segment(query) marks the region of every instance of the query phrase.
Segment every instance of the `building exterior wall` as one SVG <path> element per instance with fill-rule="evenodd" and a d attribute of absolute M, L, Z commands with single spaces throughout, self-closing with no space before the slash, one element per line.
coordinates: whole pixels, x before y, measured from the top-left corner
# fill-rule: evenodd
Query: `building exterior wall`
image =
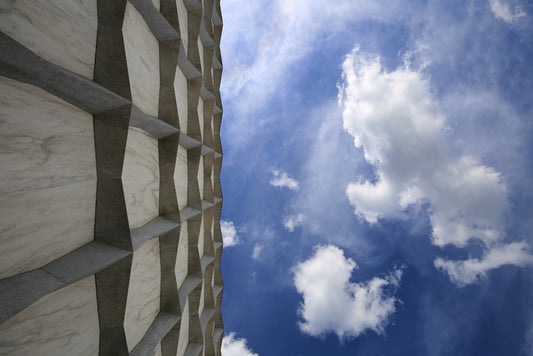
<path fill-rule="evenodd" d="M 0 355 L 220 355 L 223 330 L 220 306 L 223 289 L 220 268 L 222 240 L 219 222 L 223 198 L 219 179 L 222 155 L 219 133 L 223 108 L 219 91 L 222 69 L 219 45 L 222 23 L 219 0 L 17 0 L 0 3 L 0 223 Z"/>

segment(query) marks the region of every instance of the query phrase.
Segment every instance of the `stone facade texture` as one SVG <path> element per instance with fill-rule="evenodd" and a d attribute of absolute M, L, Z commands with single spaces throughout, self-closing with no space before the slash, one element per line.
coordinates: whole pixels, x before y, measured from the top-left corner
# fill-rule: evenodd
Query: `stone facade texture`
<path fill-rule="evenodd" d="M 219 181 L 222 153 L 219 132 L 223 112 L 219 90 L 222 71 L 220 48 L 222 21 L 219 0 L 0 0 L 0 198 L 0 355 L 220 355 L 223 327 L 220 309 L 223 287 L 220 269 L 222 238 L 219 222 L 223 200 Z"/>

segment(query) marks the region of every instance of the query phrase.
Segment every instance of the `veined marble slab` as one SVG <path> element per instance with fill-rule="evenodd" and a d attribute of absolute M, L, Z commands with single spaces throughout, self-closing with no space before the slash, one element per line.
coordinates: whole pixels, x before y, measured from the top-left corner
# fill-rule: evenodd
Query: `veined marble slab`
<path fill-rule="evenodd" d="M 179 289 L 188 274 L 188 221 L 182 221 L 181 226 L 177 254 L 175 267 L 176 281 Z"/>
<path fill-rule="evenodd" d="M 161 343 L 159 343 L 154 350 L 154 356 L 162 356 Z"/>
<path fill-rule="evenodd" d="M 197 109 L 198 115 L 198 119 L 201 137 L 202 137 L 202 141 L 203 143 L 204 133 L 204 100 L 200 97 L 198 101 Z"/>
<path fill-rule="evenodd" d="M 187 134 L 188 107 L 188 100 L 187 79 L 179 66 L 176 69 L 174 81 L 174 87 L 176 98 L 176 102 L 178 114 L 180 129 L 182 133 Z"/>
<path fill-rule="evenodd" d="M 160 283 L 161 278 L 160 269 L 159 238 L 147 242 L 134 252 L 132 262 L 132 266 L 125 313 L 124 327 L 129 352 L 139 343 L 146 332 L 159 313 L 160 307 Z"/>
<path fill-rule="evenodd" d="M 129 1 L 126 6 L 125 15 L 123 26 L 123 33 L 129 78 L 133 103 L 139 107 L 143 112 L 154 117 L 158 117 L 160 79 L 159 62 L 159 44 L 142 17 Z"/>
<path fill-rule="evenodd" d="M 129 127 L 122 177 L 127 211 L 130 228 L 134 228 L 139 227 L 148 222 L 159 215 L 159 169 L 158 140 L 144 131 L 134 127 Z"/>
<path fill-rule="evenodd" d="M 198 181 L 198 186 L 200 193 L 200 198 L 202 201 L 204 194 L 204 156 L 200 156 L 199 163 L 197 179 Z"/>
<path fill-rule="evenodd" d="M 178 205 L 180 210 L 184 208 L 187 204 L 188 177 L 187 158 L 187 150 L 180 145 L 179 144 L 178 148 L 174 173 L 174 182 L 176 190 Z"/>
<path fill-rule="evenodd" d="M 0 279 L 39 267 L 93 240 L 96 191 L 96 163 L 95 159 L 93 121 L 92 116 L 37 87 L 0 77 L 0 130 L 2 138 L 0 155 Z"/>
<path fill-rule="evenodd" d="M 13 356 L 18 355 L 97 355 L 99 350 L 99 325 L 94 274 L 75 283 L 48 295 L 12 318 L 0 326 L 0 354 Z"/>
<path fill-rule="evenodd" d="M 0 30 L 39 55 L 45 59 L 90 79 L 93 78 L 97 31 L 98 20 L 96 0 L 41 0 L 37 1 L 25 0 L 13 0 L 0 2 Z"/>

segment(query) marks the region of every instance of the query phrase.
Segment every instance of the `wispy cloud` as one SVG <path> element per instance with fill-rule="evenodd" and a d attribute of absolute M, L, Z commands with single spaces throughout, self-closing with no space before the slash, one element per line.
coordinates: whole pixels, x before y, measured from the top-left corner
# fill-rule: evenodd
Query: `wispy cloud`
<path fill-rule="evenodd" d="M 235 227 L 233 222 L 228 220 L 221 220 L 220 223 L 224 247 L 229 247 L 237 245 L 240 242 L 238 236 L 237 231 Z"/>
<path fill-rule="evenodd" d="M 247 340 L 243 338 L 236 338 L 234 331 L 223 337 L 221 352 L 222 356 L 260 356 L 251 350 L 247 347 Z"/>
<path fill-rule="evenodd" d="M 289 232 L 293 232 L 296 228 L 302 226 L 307 220 L 307 216 L 301 213 L 293 215 L 289 215 L 285 217 L 283 222 L 285 227 Z"/>
<path fill-rule="evenodd" d="M 254 247 L 252 254 L 252 258 L 256 260 L 257 260 L 261 259 L 261 255 L 264 247 L 262 244 L 256 244 Z"/>
<path fill-rule="evenodd" d="M 319 224 L 314 220 L 305 214 L 301 213 L 286 215 L 283 220 L 283 224 L 286 230 L 290 232 L 294 232 L 298 227 L 304 228 L 308 228 L 306 230 L 316 234 L 319 230 Z"/>
<path fill-rule="evenodd" d="M 500 19 L 508 23 L 512 23 L 526 16 L 528 14 L 518 5 L 514 6 L 513 10 L 511 5 L 505 0 L 490 0 L 490 6 L 491 10 L 496 18 Z"/>
<path fill-rule="evenodd" d="M 397 269 L 385 278 L 376 277 L 366 282 L 360 283 L 351 283 L 350 279 L 352 271 L 358 267 L 353 260 L 345 257 L 342 250 L 332 245 L 315 246 L 314 255 L 307 260 L 298 264 L 293 268 L 295 285 L 298 292 L 302 295 L 304 300 L 299 309 L 299 314 L 305 321 L 298 323 L 302 332 L 314 336 L 320 336 L 328 332 L 334 332 L 341 339 L 358 336 L 368 330 L 372 330 L 379 334 L 383 333 L 390 316 L 396 309 L 397 299 L 384 290 L 388 288 L 396 289 L 399 285 L 403 270 Z"/>
<path fill-rule="evenodd" d="M 288 188 L 292 190 L 298 190 L 299 188 L 299 183 L 285 172 L 272 168 L 271 171 L 273 176 L 271 180 L 270 181 L 270 185 L 277 187 L 284 188 Z"/>
<path fill-rule="evenodd" d="M 389 72 L 382 68 L 379 57 L 362 54 L 357 47 L 346 58 L 343 64 L 344 83 L 341 88 L 340 101 L 344 108 L 343 115 L 344 129 L 353 136 L 355 146 L 363 149 L 365 160 L 375 168 L 375 180 L 365 180 L 349 184 L 346 193 L 358 216 L 372 224 L 383 218 L 403 218 L 408 207 L 429 204 L 429 215 L 432 228 L 432 241 L 436 246 L 454 245 L 463 248 L 472 238 L 481 241 L 488 250 L 500 246 L 505 236 L 505 216 L 508 209 L 506 186 L 499 172 L 472 156 L 463 155 L 446 141 L 446 119 L 432 96 L 428 82 L 421 73 L 406 66 Z M 491 262 L 483 263 L 447 261 L 438 263 L 439 268 L 446 270 L 458 284 L 472 283 L 475 279 L 471 275 L 479 275 L 502 264 L 515 264 L 512 258 L 499 258 L 497 263 Z M 521 249 L 506 249 L 507 253 L 515 252 L 526 253 Z M 492 256 L 489 250 L 485 259 Z"/>

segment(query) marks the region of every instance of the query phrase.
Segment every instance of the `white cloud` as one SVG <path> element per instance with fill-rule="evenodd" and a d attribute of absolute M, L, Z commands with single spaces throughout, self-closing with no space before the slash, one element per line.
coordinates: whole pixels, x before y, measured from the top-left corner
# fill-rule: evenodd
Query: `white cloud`
<path fill-rule="evenodd" d="M 233 222 L 231 221 L 221 220 L 220 223 L 224 247 L 228 247 L 233 246 L 239 244 L 239 241 L 236 229 Z"/>
<path fill-rule="evenodd" d="M 286 229 L 290 232 L 292 232 L 298 227 L 302 226 L 307 220 L 307 216 L 301 213 L 293 215 L 289 215 L 284 218 L 284 225 Z"/>
<path fill-rule="evenodd" d="M 254 247 L 252 255 L 252 258 L 257 260 L 260 259 L 262 251 L 264 247 L 264 246 L 260 244 L 256 244 Z"/>
<path fill-rule="evenodd" d="M 533 264 L 533 257 L 527 251 L 527 245 L 522 242 L 518 242 L 492 248 L 480 259 L 470 259 L 462 261 L 455 261 L 445 260 L 441 258 L 437 258 L 434 263 L 437 268 L 447 273 L 452 281 L 458 285 L 463 286 L 477 281 L 486 275 L 486 271 L 506 265 L 511 264 L 522 267 L 529 264 Z"/>
<path fill-rule="evenodd" d="M 480 240 L 489 250 L 504 238 L 505 216 L 508 209 L 506 186 L 499 173 L 494 168 L 484 165 L 474 157 L 461 154 L 447 143 L 446 121 L 432 95 L 427 81 L 421 73 L 406 66 L 391 72 L 382 69 L 379 58 L 362 55 L 356 47 L 346 58 L 343 64 L 344 83 L 340 90 L 339 99 L 344 108 L 343 115 L 344 129 L 353 136 L 355 146 L 363 148 L 365 160 L 375 167 L 375 180 L 349 183 L 346 193 L 358 216 L 370 223 L 375 223 L 381 218 L 401 218 L 405 216 L 405 208 L 429 203 L 429 215 L 432 228 L 432 241 L 436 246 L 454 245 L 462 248 L 472 239 Z M 463 276 L 465 282 L 476 280 L 465 276 L 478 274 L 501 265 L 496 263 L 477 264 L 465 262 L 457 276 Z"/>
<path fill-rule="evenodd" d="M 298 190 L 299 188 L 299 183 L 285 172 L 281 171 L 277 169 L 271 169 L 271 171 L 273 175 L 272 179 L 270 181 L 270 185 L 283 188 L 284 187 L 288 188 L 292 190 Z"/>
<path fill-rule="evenodd" d="M 515 6 L 512 11 L 510 4 L 504 0 L 490 0 L 490 6 L 491 10 L 496 18 L 500 19 L 508 23 L 514 22 L 521 18 L 526 16 L 527 14 L 519 5 Z"/>
<path fill-rule="evenodd" d="M 222 343 L 221 352 L 222 356 L 258 356 L 258 354 L 254 353 L 248 348 L 246 339 L 239 339 L 235 338 L 235 334 L 236 333 L 232 332 L 228 335 L 224 335 Z"/>
<path fill-rule="evenodd" d="M 299 314 L 305 321 L 298 323 L 302 332 L 314 336 L 319 336 L 329 332 L 335 332 L 340 339 L 358 336 L 368 330 L 372 330 L 379 334 L 384 333 L 384 329 L 388 322 L 389 317 L 396 309 L 395 305 L 397 300 L 384 289 L 390 288 L 395 289 L 399 286 L 402 270 L 398 269 L 385 278 L 376 277 L 364 283 L 350 283 L 351 272 L 358 267 L 353 260 L 345 257 L 342 250 L 332 245 L 316 246 L 314 255 L 307 260 L 293 267 L 295 285 L 298 292 L 302 294 L 304 300 L 299 309 Z"/>

